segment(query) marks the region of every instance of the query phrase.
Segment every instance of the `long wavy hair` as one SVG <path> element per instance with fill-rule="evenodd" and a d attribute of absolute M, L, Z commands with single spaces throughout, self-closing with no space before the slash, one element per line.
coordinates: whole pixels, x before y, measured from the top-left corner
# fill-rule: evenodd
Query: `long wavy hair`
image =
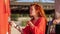
<path fill-rule="evenodd" d="M 46 20 L 47 22 L 47 19 L 44 11 L 41 5 L 36 3 L 32 4 L 31 3 L 30 7 L 34 6 L 35 10 L 38 10 L 37 13 L 39 17 L 44 17 Z"/>

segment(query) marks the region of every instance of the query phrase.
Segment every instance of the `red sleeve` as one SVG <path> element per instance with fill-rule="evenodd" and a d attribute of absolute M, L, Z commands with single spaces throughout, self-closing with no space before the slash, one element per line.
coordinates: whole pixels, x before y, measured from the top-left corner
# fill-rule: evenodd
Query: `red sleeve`
<path fill-rule="evenodd" d="M 23 29 L 23 34 L 29 34 L 30 30 L 29 28 L 31 27 L 27 26 Z"/>
<path fill-rule="evenodd" d="M 45 34 L 46 24 L 45 18 L 42 17 L 42 19 L 41 17 L 37 23 L 39 22 L 39 24 L 38 25 L 33 27 L 32 30 L 34 34 Z"/>

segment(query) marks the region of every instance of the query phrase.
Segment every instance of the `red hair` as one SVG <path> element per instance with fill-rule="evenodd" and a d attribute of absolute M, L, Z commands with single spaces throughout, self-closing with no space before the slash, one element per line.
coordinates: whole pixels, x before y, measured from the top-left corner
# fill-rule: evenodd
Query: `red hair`
<path fill-rule="evenodd" d="M 45 18 L 46 20 L 47 21 L 44 11 L 41 5 L 40 5 L 36 3 L 32 4 L 31 3 L 30 7 L 33 6 L 34 6 L 35 10 L 37 10 L 38 10 L 38 15 Z M 37 12 L 37 11 L 36 11 L 36 12 Z"/>

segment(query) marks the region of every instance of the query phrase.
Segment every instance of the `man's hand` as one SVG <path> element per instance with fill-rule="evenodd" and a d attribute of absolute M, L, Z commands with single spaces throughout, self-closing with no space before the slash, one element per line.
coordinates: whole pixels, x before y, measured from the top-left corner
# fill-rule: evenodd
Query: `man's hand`
<path fill-rule="evenodd" d="M 57 24 L 56 19 L 55 21 L 54 19 L 53 24 Z"/>
<path fill-rule="evenodd" d="M 10 24 L 11 26 L 16 27 L 17 25 L 13 22 L 15 21 L 11 21 Z"/>

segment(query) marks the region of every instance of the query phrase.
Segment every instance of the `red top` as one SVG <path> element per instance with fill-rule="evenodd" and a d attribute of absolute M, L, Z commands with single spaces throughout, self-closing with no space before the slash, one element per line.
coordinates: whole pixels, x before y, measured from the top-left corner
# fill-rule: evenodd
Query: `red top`
<path fill-rule="evenodd" d="M 30 26 L 26 26 L 26 27 L 27 28 L 23 29 L 23 33 L 26 34 L 45 34 L 46 25 L 46 21 L 44 17 L 40 17 L 34 25 L 35 25 L 32 29 Z"/>

